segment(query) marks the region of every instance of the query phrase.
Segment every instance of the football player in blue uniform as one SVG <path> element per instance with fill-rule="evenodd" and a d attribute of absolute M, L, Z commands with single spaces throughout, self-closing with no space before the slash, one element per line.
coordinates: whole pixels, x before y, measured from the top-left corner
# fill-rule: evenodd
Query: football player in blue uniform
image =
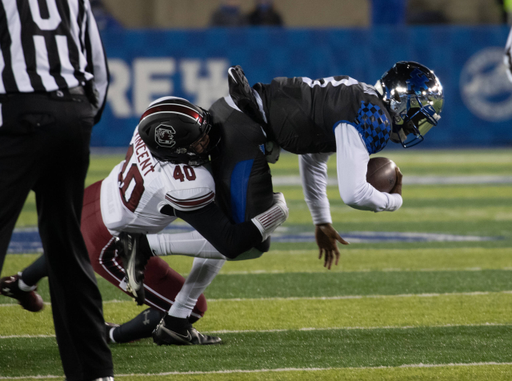
<path fill-rule="evenodd" d="M 395 211 L 402 205 L 401 188 L 401 173 L 397 171 L 397 183 L 390 193 L 379 192 L 366 181 L 366 170 L 370 155 L 381 151 L 390 140 L 407 148 L 421 142 L 431 127 L 437 124 L 443 104 L 443 90 L 439 80 L 431 70 L 415 62 L 399 62 L 383 75 L 374 87 L 344 75 L 314 80 L 307 78 L 276 78 L 269 84 L 256 84 L 251 88 L 241 67 L 229 68 L 230 96 L 217 100 L 208 111 L 211 115 L 213 128 L 220 134 L 220 140 L 215 150 L 211 152 L 211 163 L 216 191 L 216 202 L 232 222 L 237 223 L 249 220 L 261 208 L 272 202 L 272 185 L 268 162 L 276 162 L 280 147 L 298 155 L 306 200 L 316 226 L 316 238 L 319 248 L 319 257 L 324 256 L 324 266 L 330 269 L 333 263 L 338 263 L 340 253 L 336 242 L 347 243 L 333 227 L 326 193 L 327 177 L 327 161 L 330 154 L 336 152 L 339 189 L 344 202 L 353 208 L 375 211 Z M 151 251 L 150 255 L 188 255 L 197 257 L 222 259 L 210 243 L 195 232 L 189 233 L 148 235 L 140 238 Z M 187 278 L 172 307 L 184 317 L 193 306 L 188 300 L 189 278 Z M 133 281 L 141 283 L 138 273 L 144 270 L 137 263 L 141 251 L 128 253 L 135 268 Z M 265 239 L 257 253 L 246 257 L 240 255 L 237 259 L 253 258 L 268 250 L 271 241 Z M 173 334 L 166 338 L 158 337 L 158 344 L 177 344 Z M 143 137 L 150 148 L 157 149 L 148 135 Z"/>
<path fill-rule="evenodd" d="M 507 68 L 507 74 L 510 81 L 512 82 L 512 27 L 511 29 L 506 43 L 504 61 Z"/>
<path fill-rule="evenodd" d="M 402 204 L 401 190 L 402 184 L 402 175 L 397 167 L 397 183 L 390 193 L 379 192 L 366 181 L 367 165 L 371 155 L 381 151 L 390 140 L 407 148 L 411 147 L 423 141 L 425 134 L 438 123 L 443 105 L 443 88 L 437 76 L 425 66 L 411 61 L 397 63 L 378 80 L 374 87 L 347 76 L 336 76 L 314 80 L 305 77 L 285 78 L 276 78 L 268 84 L 258 83 L 251 87 L 240 65 L 231 67 L 228 72 L 230 97 L 217 101 L 243 112 L 262 127 L 268 142 L 287 151 L 298 154 L 305 198 L 316 227 L 316 236 L 320 259 L 324 255 L 324 266 L 330 268 L 333 262 L 338 263 L 340 253 L 336 243 L 348 244 L 331 225 L 332 221 L 326 192 L 327 176 L 327 161 L 330 154 L 336 152 L 338 185 L 342 200 L 353 208 L 377 212 L 398 210 Z"/>

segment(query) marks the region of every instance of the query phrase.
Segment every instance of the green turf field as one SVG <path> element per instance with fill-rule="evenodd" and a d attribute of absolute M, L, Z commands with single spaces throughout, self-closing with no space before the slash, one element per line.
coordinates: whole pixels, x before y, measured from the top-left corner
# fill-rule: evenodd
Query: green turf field
<path fill-rule="evenodd" d="M 207 291 L 208 313 L 195 326 L 200 330 L 221 336 L 225 344 L 211 347 L 158 347 L 148 340 L 122 345 L 111 345 L 117 379 L 128 380 L 506 380 L 512 379 L 512 181 L 512 150 L 476 151 L 425 151 L 411 149 L 381 153 L 396 161 L 404 175 L 404 206 L 395 213 L 375 213 L 353 210 L 344 205 L 335 186 L 328 188 L 335 226 L 343 236 L 352 237 L 356 232 L 373 235 L 393 233 L 403 241 L 371 242 L 355 240 L 342 248 L 341 263 L 330 271 L 324 269 L 314 242 L 274 243 L 270 252 L 257 260 L 227 263 Z M 23 310 L 10 299 L 0 295 L 0 379 L 62 379 L 63 375 L 54 335 L 47 280 L 40 283 L 40 293 L 48 304 L 43 312 L 35 314 Z M 313 226 L 299 185 L 275 186 L 285 194 L 290 210 L 289 220 L 280 228 L 278 234 L 312 232 Z M 99 279 L 106 320 L 122 324 L 144 310 L 103 279 Z M 122 157 L 93 155 L 87 184 L 103 178 Z M 297 156 L 284 154 L 271 171 L 277 182 L 284 176 L 298 176 Z M 37 254 L 7 255 L 2 275 L 14 274 L 36 258 Z M 36 225 L 34 201 L 31 197 L 18 223 L 19 227 Z M 171 266 L 184 275 L 189 271 L 191 259 L 182 257 L 165 257 Z M 420 234 L 432 240 L 406 242 L 406 238 Z M 330 162 L 330 177 L 336 178 L 335 163 Z"/>

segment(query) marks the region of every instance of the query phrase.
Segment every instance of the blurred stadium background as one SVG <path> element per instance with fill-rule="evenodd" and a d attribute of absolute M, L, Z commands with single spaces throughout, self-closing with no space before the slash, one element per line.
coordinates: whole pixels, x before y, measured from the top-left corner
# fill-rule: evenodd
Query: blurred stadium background
<path fill-rule="evenodd" d="M 269 81 L 276 76 L 304 76 L 315 78 L 345 74 L 371 85 L 398 60 L 414 60 L 424 64 L 436 72 L 445 88 L 446 100 L 440 127 L 422 144 L 420 148 L 503 147 L 512 145 L 512 84 L 506 78 L 503 53 L 509 27 L 502 23 L 502 13 L 499 2 L 494 0 L 452 0 L 448 1 L 390 0 L 318 0 L 314 2 L 303 0 L 275 0 L 275 7 L 284 19 L 284 27 L 249 27 L 209 28 L 209 18 L 221 2 L 208 0 L 102 0 L 111 17 L 99 19 L 104 27 L 102 33 L 110 65 L 112 80 L 106 112 L 93 134 L 92 147 L 125 146 L 138 119 L 148 103 L 160 96 L 171 94 L 187 98 L 205 108 L 227 92 L 227 67 L 238 64 L 243 67 L 251 83 Z M 244 13 L 255 7 L 252 0 L 238 1 Z"/>
<path fill-rule="evenodd" d="M 121 160 L 139 116 L 151 100 L 169 94 L 185 97 L 205 107 L 227 93 L 226 70 L 230 65 L 241 64 L 251 82 L 268 81 L 277 76 L 305 76 L 316 78 L 344 73 L 371 85 L 397 60 L 416 60 L 432 68 L 441 79 L 447 95 L 440 125 L 432 130 L 421 145 L 409 150 L 389 147 L 378 155 L 392 158 L 404 172 L 404 206 L 395 213 L 367 213 L 345 207 L 335 185 L 328 188 L 335 226 L 352 245 L 342 248 L 341 264 L 329 272 L 323 268 L 311 235 L 312 223 L 298 181 L 297 157 L 286 154 L 272 168 L 276 190 L 284 193 L 290 207 L 290 219 L 278 230 L 271 251 L 258 260 L 228 263 L 206 292 L 210 310 L 197 326 L 200 330 L 219 333 L 226 344 L 208 348 L 157 347 L 149 340 L 112 347 L 117 378 L 123 380 L 462 380 L 512 380 L 512 85 L 506 78 L 502 55 L 510 26 L 506 25 L 499 0 L 382 0 L 387 8 L 406 4 L 406 8 L 379 19 L 378 0 L 275 0 L 275 6 L 284 19 L 284 27 L 209 28 L 209 18 L 221 2 L 212 0 L 103 0 L 103 16 L 98 17 L 110 65 L 112 80 L 106 112 L 93 134 L 93 154 L 87 185 L 103 178 Z M 23 310 L 8 298 L 0 297 L 0 379 L 33 380 L 63 377 L 53 330 L 50 305 L 38 315 Z M 122 324 L 143 309 L 100 278 L 106 320 Z M 11 275 L 37 258 L 39 247 L 12 246 L 1 275 Z M 17 232 L 36 231 L 35 201 L 31 196 L 18 222 Z M 190 258 L 166 257 L 171 266 L 184 275 L 190 270 Z M 46 280 L 38 288 L 46 303 L 50 301 Z M 255 6 L 252 0 L 240 1 L 244 13 Z M 329 175 L 335 179 L 335 162 L 330 162 Z"/>

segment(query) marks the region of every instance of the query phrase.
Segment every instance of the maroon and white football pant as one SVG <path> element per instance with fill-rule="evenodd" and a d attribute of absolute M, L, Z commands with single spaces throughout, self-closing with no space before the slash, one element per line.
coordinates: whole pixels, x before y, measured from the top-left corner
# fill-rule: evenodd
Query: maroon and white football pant
<path fill-rule="evenodd" d="M 82 216 L 81 229 L 88 251 L 91 262 L 95 272 L 126 293 L 131 296 L 126 290 L 125 273 L 115 249 L 115 239 L 104 225 L 101 214 L 100 197 L 101 181 L 90 186 L 85 189 Z M 158 257 L 151 257 L 146 265 L 144 284 L 146 298 L 145 303 L 149 306 L 168 313 L 177 296 L 186 279 L 170 267 L 165 261 Z M 202 317 L 207 309 L 206 299 L 202 293 L 190 315 L 196 319 Z"/>

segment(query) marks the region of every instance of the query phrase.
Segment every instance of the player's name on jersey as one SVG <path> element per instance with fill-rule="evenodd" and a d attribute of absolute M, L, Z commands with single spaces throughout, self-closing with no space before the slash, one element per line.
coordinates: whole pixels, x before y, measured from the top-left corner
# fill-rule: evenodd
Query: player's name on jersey
<path fill-rule="evenodd" d="M 148 150 L 146 145 L 143 141 L 138 132 L 135 137 L 135 154 L 140 168 L 145 177 L 149 172 L 154 172 L 154 166 Z M 127 161 L 129 161 L 128 155 L 127 153 Z"/>

